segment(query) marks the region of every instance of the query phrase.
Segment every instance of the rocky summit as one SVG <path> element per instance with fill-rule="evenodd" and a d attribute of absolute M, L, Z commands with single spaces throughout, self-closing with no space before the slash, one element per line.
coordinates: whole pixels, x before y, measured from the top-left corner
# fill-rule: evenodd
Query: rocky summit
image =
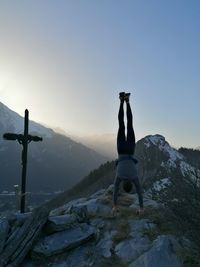
<path fill-rule="evenodd" d="M 51 211 L 45 224 L 37 240 L 31 248 L 23 263 L 18 266 L 27 267 L 49 266 L 66 267 L 112 266 L 145 267 L 179 267 L 183 266 L 179 253 L 185 246 L 183 237 L 177 237 L 166 230 L 162 232 L 158 223 L 158 218 L 162 213 L 162 205 L 155 201 L 150 199 L 148 195 L 144 195 L 145 211 L 144 215 L 137 215 L 138 202 L 136 194 L 128 194 L 121 191 L 119 197 L 119 211 L 116 215 L 112 213 L 112 202 L 113 184 L 106 189 L 103 189 L 86 198 L 82 198 L 71 201 Z M 1 228 L 5 230 L 1 234 L 1 244 L 8 242 L 18 228 L 18 232 L 22 226 L 31 214 L 22 215 L 18 214 L 1 222 Z M 14 266 L 11 261 L 10 266 Z"/>

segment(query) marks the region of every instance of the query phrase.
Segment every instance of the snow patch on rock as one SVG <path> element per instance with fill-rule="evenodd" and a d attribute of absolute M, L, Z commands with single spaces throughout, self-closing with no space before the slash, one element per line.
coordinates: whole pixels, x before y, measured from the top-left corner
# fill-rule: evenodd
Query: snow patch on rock
<path fill-rule="evenodd" d="M 180 164 L 180 168 L 181 172 L 184 177 L 189 176 L 192 181 L 197 182 L 197 183 L 200 187 L 200 170 L 195 168 L 189 164 L 183 161 L 181 161 Z"/>
<path fill-rule="evenodd" d="M 155 182 L 154 183 L 152 188 L 156 191 L 159 192 L 162 190 L 167 188 L 167 187 L 171 185 L 171 183 L 170 178 L 164 178 Z"/>
<path fill-rule="evenodd" d="M 145 138 L 145 143 L 144 143 L 147 148 L 148 148 L 152 145 L 156 146 L 158 147 L 160 151 L 164 152 L 169 158 L 167 162 L 167 163 L 164 164 L 166 168 L 167 167 L 171 167 L 176 168 L 176 161 L 181 160 L 183 159 L 183 155 L 180 154 L 177 150 L 173 148 L 168 144 L 163 136 L 159 135 L 151 135 L 146 137 Z"/>

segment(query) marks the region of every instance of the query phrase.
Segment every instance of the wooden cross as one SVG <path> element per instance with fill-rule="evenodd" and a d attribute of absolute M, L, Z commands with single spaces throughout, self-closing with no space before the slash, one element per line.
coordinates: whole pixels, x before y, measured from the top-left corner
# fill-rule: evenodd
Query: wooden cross
<path fill-rule="evenodd" d="M 28 144 L 32 141 L 36 141 L 34 142 L 41 141 L 42 141 L 42 138 L 37 136 L 33 136 L 28 134 L 29 118 L 29 112 L 26 108 L 25 112 L 24 125 L 24 134 L 5 133 L 3 136 L 4 139 L 9 140 L 17 140 L 23 146 L 22 153 L 22 175 L 21 190 L 20 207 L 21 213 L 24 213 L 25 211 L 25 203 L 26 183 L 26 178 L 27 162 Z"/>

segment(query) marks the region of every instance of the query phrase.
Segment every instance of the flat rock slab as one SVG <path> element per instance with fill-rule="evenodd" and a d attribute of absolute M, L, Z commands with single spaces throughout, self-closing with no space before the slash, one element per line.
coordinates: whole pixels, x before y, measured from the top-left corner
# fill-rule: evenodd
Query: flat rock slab
<path fill-rule="evenodd" d="M 97 249 L 99 254 L 104 257 L 107 258 L 108 258 L 112 256 L 112 252 L 111 252 L 113 245 L 113 239 L 112 241 L 113 236 L 118 232 L 114 230 L 110 232 L 105 232 L 104 234 L 104 238 L 99 241 L 96 246 Z"/>
<path fill-rule="evenodd" d="M 54 233 L 59 231 L 63 231 L 68 229 L 73 228 L 80 223 L 88 223 L 89 221 L 89 217 L 86 206 L 70 206 L 68 209 L 67 214 L 55 216 L 49 216 L 48 220 L 44 228 L 44 232 L 48 233 L 49 234 Z"/>
<path fill-rule="evenodd" d="M 95 234 L 95 228 L 85 223 L 84 223 L 82 224 L 81 224 L 77 227 L 60 232 L 55 233 L 49 236 L 47 236 L 38 241 L 38 242 L 33 249 L 32 254 L 33 258 L 35 256 L 37 257 L 44 256 L 46 257 L 61 253 L 67 250 L 75 248 L 91 239 Z"/>
<path fill-rule="evenodd" d="M 76 205 L 84 202 L 88 200 L 85 198 L 78 198 L 80 199 L 76 199 L 69 202 L 60 207 L 55 209 L 50 212 L 50 216 L 54 216 L 61 215 L 67 213 L 68 213 L 68 209 L 72 206 L 76 206 Z"/>
<path fill-rule="evenodd" d="M 151 249 L 142 255 L 135 261 L 131 263 L 128 267 L 178 267 L 182 267 L 182 265 L 179 260 L 174 251 L 175 251 L 175 248 L 173 247 L 178 245 L 175 243 L 175 239 L 169 236 L 165 236 L 163 235 L 161 236 L 160 236 L 154 241 L 152 246 Z"/>
<path fill-rule="evenodd" d="M 66 214 L 66 215 L 55 216 L 51 216 L 49 217 L 47 222 L 44 228 L 44 231 L 47 233 L 53 233 L 66 230 L 72 228 L 77 222 L 77 220 L 75 216 L 70 214 Z"/>
<path fill-rule="evenodd" d="M 149 239 L 146 237 L 137 237 L 132 239 L 131 239 L 120 242 L 115 248 L 115 252 L 118 257 L 125 263 L 129 263 L 136 259 L 137 258 L 143 253 L 149 249 L 151 244 Z M 153 265 L 150 267 L 154 267 Z"/>
<path fill-rule="evenodd" d="M 88 211 L 86 206 L 71 206 L 68 211 L 69 215 L 70 213 L 71 215 L 76 217 L 77 221 L 77 222 L 81 223 L 85 222 L 85 223 L 87 222 L 88 224 L 89 220 L 89 216 Z"/>
<path fill-rule="evenodd" d="M 150 230 L 155 228 L 156 226 L 157 225 L 153 223 L 148 219 L 139 219 L 137 220 L 128 220 L 130 227 L 130 236 L 134 238 L 136 237 L 143 236 L 144 231 L 146 230 Z"/>
<path fill-rule="evenodd" d="M 95 244 L 88 242 L 88 243 L 75 249 L 70 251 L 66 258 L 64 262 L 57 262 L 55 261 L 52 265 L 52 266 L 61 267 L 90 267 L 98 266 L 95 264 L 99 261 L 100 257 L 98 254 L 98 252 L 95 248 Z"/>
<path fill-rule="evenodd" d="M 8 221 L 5 219 L 0 219 L 0 253 L 2 252 L 6 241 L 7 237 L 10 227 Z"/>
<path fill-rule="evenodd" d="M 96 262 L 100 261 L 101 257 L 98 252 L 98 251 L 95 246 L 96 242 L 95 240 L 91 240 L 83 245 L 71 250 L 66 252 L 61 255 L 50 257 L 48 258 L 44 261 L 41 260 L 33 262 L 30 259 L 23 263 L 23 265 L 19 267 L 54 267 L 91 267 L 98 266 Z M 39 264 L 37 263 L 40 262 Z"/>
<path fill-rule="evenodd" d="M 87 201 L 77 205 L 77 207 L 86 207 L 87 209 L 88 215 L 92 217 L 110 217 L 111 215 L 111 207 L 107 206 L 108 205 L 101 204 L 99 199 L 91 199 Z"/>

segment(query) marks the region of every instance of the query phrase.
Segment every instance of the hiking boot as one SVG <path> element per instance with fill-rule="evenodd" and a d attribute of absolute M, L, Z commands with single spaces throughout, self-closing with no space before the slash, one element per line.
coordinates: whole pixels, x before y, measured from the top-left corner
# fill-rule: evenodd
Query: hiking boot
<path fill-rule="evenodd" d="M 122 103 L 124 101 L 125 93 L 126 92 L 120 92 L 119 94 L 119 98 Z"/>
<path fill-rule="evenodd" d="M 124 99 L 128 104 L 129 101 L 130 93 L 125 93 L 124 98 Z"/>

